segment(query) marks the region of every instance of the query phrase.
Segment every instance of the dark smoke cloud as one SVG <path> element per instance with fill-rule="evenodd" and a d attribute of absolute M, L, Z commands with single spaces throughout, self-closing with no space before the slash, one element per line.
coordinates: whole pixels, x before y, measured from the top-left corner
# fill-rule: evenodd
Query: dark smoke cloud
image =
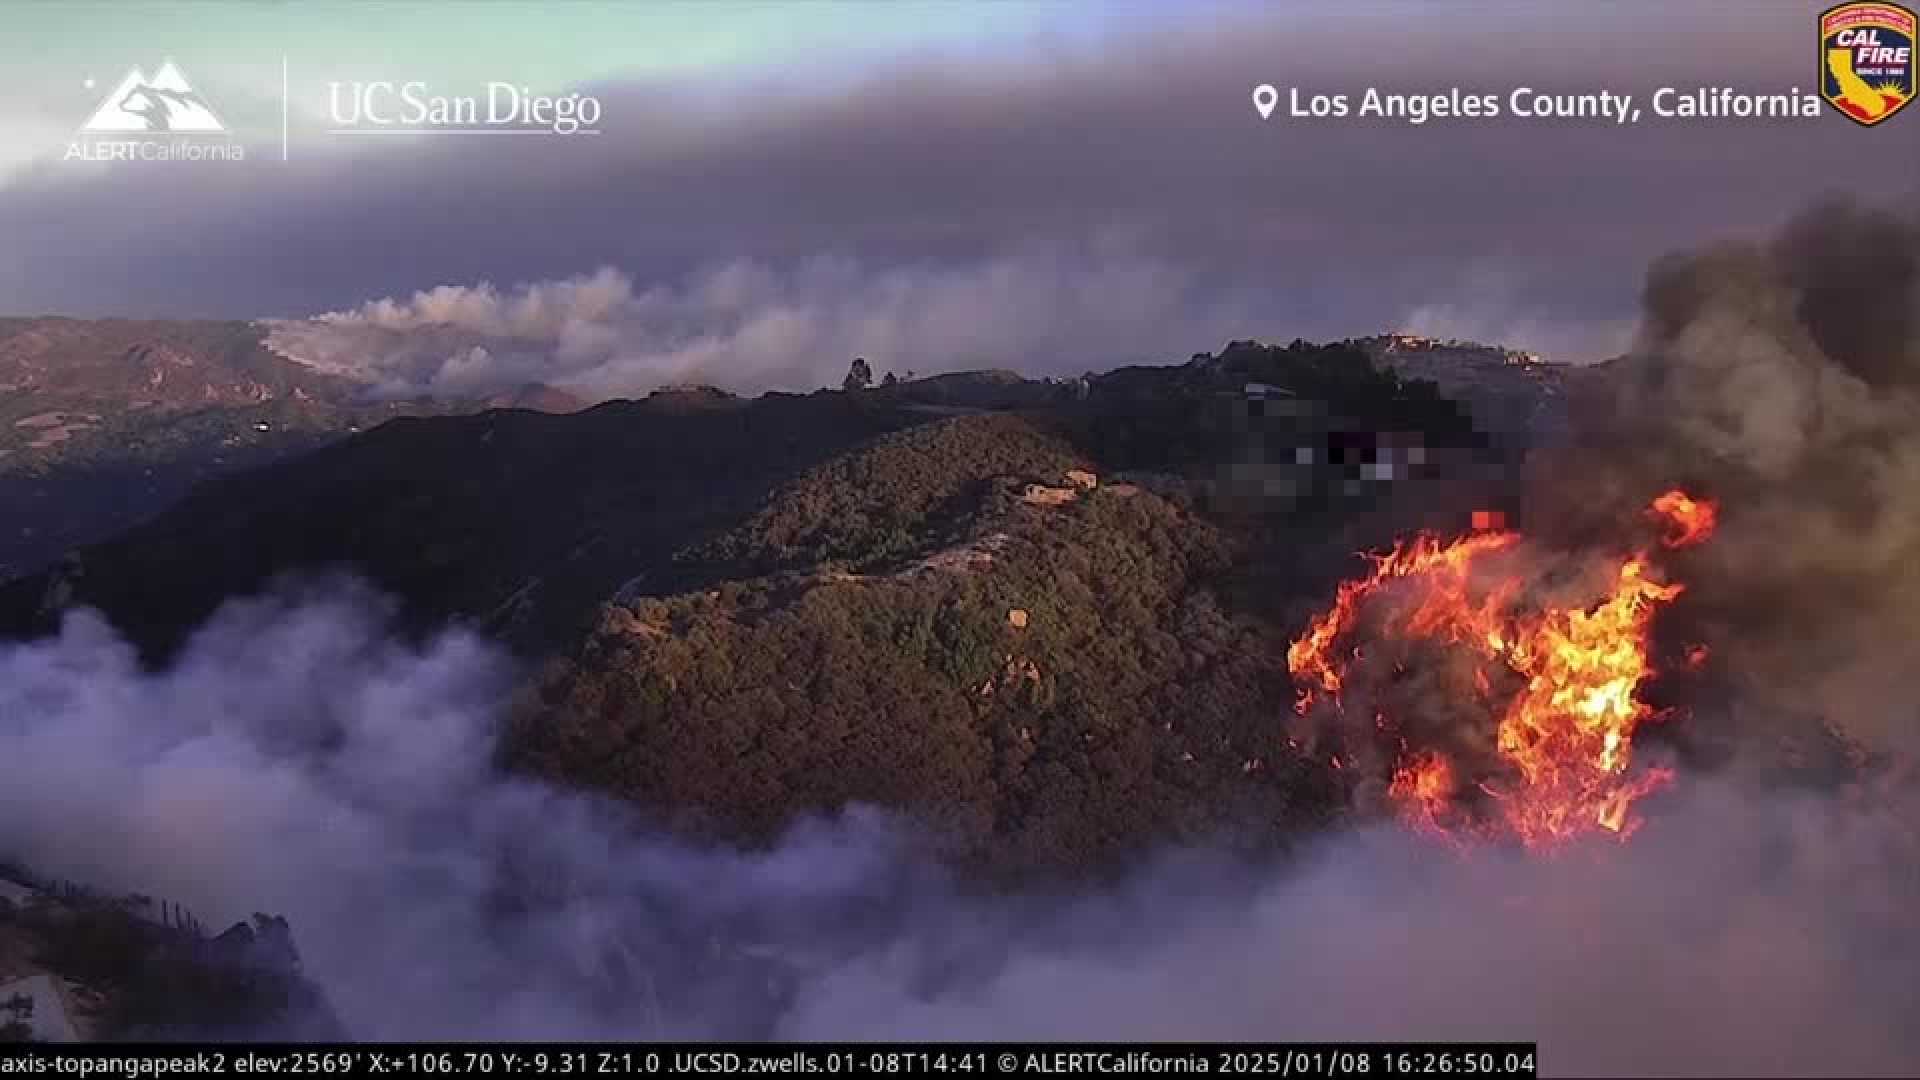
<path fill-rule="evenodd" d="M 1147 266 L 1176 285 L 1146 308 L 1186 334 L 1162 359 L 1178 359 L 1236 336 L 1335 338 L 1397 325 L 1447 336 L 1502 340 L 1571 360 L 1611 356 L 1626 344 L 1634 307 L 1627 281 L 1674 241 L 1761 228 L 1822 189 L 1859 182 L 1835 164 L 1879 154 L 1899 191 L 1901 142 L 1841 121 L 1446 124 L 1259 122 L 1247 98 L 1256 82 L 1355 94 L 1371 83 L 1389 90 L 1608 88 L 1647 97 L 1660 85 L 1724 85 L 1774 93 L 1811 83 L 1810 14 L 1792 5 L 1711 4 L 1657 13 L 1484 2 L 1440 18 L 1416 5 L 1225 7 L 1178 25 L 1162 19 L 1082 47 L 1010 41 L 991 55 L 909 57 L 851 74 L 831 89 L 770 77 L 714 84 L 622 82 L 591 88 L 605 99 L 607 135 L 504 152 L 496 140 L 338 140 L 296 129 L 290 160 L 77 172 L 51 161 L 0 187 L 0 310 L 135 315 L 301 316 L 442 286 L 558 281 L 613 265 L 637 291 L 697 292 L 704 277 L 743 262 L 786 282 L 739 323 L 835 324 L 856 298 L 887 298 L 897 275 L 976 283 L 1037 248 L 1044 253 L 1037 301 L 1060 295 L 1052 276 L 1089 283 Z M 1111 366 L 1114 356 L 1051 354 L 1052 335 L 1025 335 L 1021 309 L 1004 331 L 992 302 L 966 311 L 984 329 L 973 365 L 1010 364 L 1045 354 L 1036 374 Z M 1087 287 L 1061 297 L 1072 316 L 1100 308 L 1085 355 L 1121 336 L 1137 293 L 1120 288 L 1107 303 Z M 794 284 L 816 260 L 841 260 L 858 269 L 843 298 L 819 308 Z M 648 325 L 635 351 L 712 336 L 724 360 L 736 325 L 722 318 L 710 326 Z M 933 357 L 885 354 L 883 364 L 926 370 L 957 350 L 953 332 L 932 331 Z M 796 346 L 845 349 L 845 333 L 789 337 Z M 831 361 L 808 356 L 787 361 L 810 374 Z M 1252 302 L 1208 308 L 1223 292 Z M 1101 237 L 1127 237 L 1117 254 Z"/>
<path fill-rule="evenodd" d="M 1541 520 L 1572 529 L 1601 528 L 1665 486 L 1680 482 L 1722 500 L 1721 528 L 1714 541 L 1675 560 L 1694 592 L 1682 603 L 1743 701 L 1837 724 L 1880 749 L 1920 754 L 1920 713 L 1913 690 L 1920 665 L 1920 223 L 1905 213 L 1836 201 L 1802 213 L 1769 241 L 1733 244 L 1661 260 L 1648 273 L 1641 339 L 1575 413 L 1582 449 L 1543 472 Z"/>
<path fill-rule="evenodd" d="M 517 674 L 493 649 L 458 632 L 410 645 L 387 635 L 388 605 L 338 581 L 304 592 L 234 603 L 213 619 L 170 670 L 151 674 L 95 615 L 73 614 L 58 638 L 0 651 L 0 848 L 51 872 L 185 900 L 210 922 L 263 909 L 287 914 L 308 963 L 357 1037 L 767 1035 L 801 1038 L 1539 1038 L 1547 1073 L 1907 1073 L 1920 1061 L 1916 1031 L 1915 805 L 1771 796 L 1695 784 L 1627 847 L 1604 844 L 1544 860 L 1487 848 L 1466 857 L 1394 829 L 1340 833 L 1287 865 L 1249 865 L 1199 852 L 1169 853 L 1119 884 L 1057 893 L 982 894 L 923 864 L 911 828 L 868 811 L 802 825 L 769 851 L 690 848 L 578 796 L 496 774 L 489 765 L 493 727 Z"/>

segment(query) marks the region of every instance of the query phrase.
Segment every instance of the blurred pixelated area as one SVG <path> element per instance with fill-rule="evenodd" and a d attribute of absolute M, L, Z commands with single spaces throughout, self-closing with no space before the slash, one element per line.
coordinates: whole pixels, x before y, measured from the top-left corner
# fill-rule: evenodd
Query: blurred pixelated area
<path fill-rule="evenodd" d="M 1527 450 L 1556 441 L 1565 431 L 1564 385 L 1568 370 L 1523 353 L 1487 346 L 1393 334 L 1320 345 L 1298 342 L 1282 347 L 1235 341 L 1218 354 L 1198 354 L 1186 365 L 1211 421 L 1201 428 L 1216 433 L 1218 442 L 1199 456 L 1207 464 L 1191 478 L 1214 508 L 1261 515 L 1336 505 L 1370 504 L 1437 482 L 1492 492 L 1508 489 Z M 1474 529 L 1505 528 L 1507 513 L 1485 507 L 1473 519 Z"/>

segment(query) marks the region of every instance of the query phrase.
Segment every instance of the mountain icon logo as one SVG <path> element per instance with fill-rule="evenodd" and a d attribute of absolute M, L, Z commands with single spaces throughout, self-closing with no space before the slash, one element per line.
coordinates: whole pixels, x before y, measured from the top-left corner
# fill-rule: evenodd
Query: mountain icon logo
<path fill-rule="evenodd" d="M 150 80 L 138 67 L 133 68 L 109 93 L 80 130 L 84 133 L 168 133 L 225 134 L 227 129 L 174 63 L 168 59 Z"/>

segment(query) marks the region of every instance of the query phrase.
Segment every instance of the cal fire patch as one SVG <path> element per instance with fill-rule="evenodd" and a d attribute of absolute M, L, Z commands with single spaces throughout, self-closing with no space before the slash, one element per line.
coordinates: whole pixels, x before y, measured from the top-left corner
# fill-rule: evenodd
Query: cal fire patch
<path fill-rule="evenodd" d="M 1879 123 L 1901 111 L 1915 97 L 1916 81 L 1916 13 L 1895 3 L 1856 2 L 1837 5 L 1819 16 L 1820 72 L 1823 98 L 1849 119 L 1868 127 Z"/>

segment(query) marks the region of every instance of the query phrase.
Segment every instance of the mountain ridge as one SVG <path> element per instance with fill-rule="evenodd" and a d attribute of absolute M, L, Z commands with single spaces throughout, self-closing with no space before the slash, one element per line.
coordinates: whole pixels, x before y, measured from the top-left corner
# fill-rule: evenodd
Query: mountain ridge
<path fill-rule="evenodd" d="M 261 323 L 227 320 L 77 319 L 51 316 L 0 318 L 0 523 L 0 580 L 36 570 L 73 548 L 105 538 L 174 502 L 200 482 L 222 474 L 292 457 L 400 416 L 467 412 L 496 406 L 572 412 L 583 403 L 564 392 L 533 383 L 473 401 L 373 400 L 363 384 L 300 366 L 266 348 Z"/>
<path fill-rule="evenodd" d="M 1350 346 L 1236 344 L 1186 362 L 1053 381 L 967 373 L 864 389 L 743 397 L 683 387 L 559 416 L 515 410 L 399 419 L 294 459 L 214 479 L 172 509 L 45 572 L 0 587 L 0 635 L 46 633 L 68 607 L 97 607 L 151 663 L 162 663 L 225 600 L 345 570 L 395 598 L 403 631 L 427 635 L 460 624 L 511 648 L 536 671 L 499 750 L 504 765 L 631 802 L 691 832 L 762 843 L 800 815 L 861 801 L 927 820 L 955 857 L 989 876 L 1076 872 L 1113 864 L 1158 838 L 1237 834 L 1271 845 L 1335 812 L 1340 800 L 1272 726 L 1291 706 L 1283 627 L 1345 568 L 1351 554 L 1417 524 L 1445 524 L 1510 454 L 1478 431 L 1469 412 L 1428 383 L 1402 379 Z"/>

